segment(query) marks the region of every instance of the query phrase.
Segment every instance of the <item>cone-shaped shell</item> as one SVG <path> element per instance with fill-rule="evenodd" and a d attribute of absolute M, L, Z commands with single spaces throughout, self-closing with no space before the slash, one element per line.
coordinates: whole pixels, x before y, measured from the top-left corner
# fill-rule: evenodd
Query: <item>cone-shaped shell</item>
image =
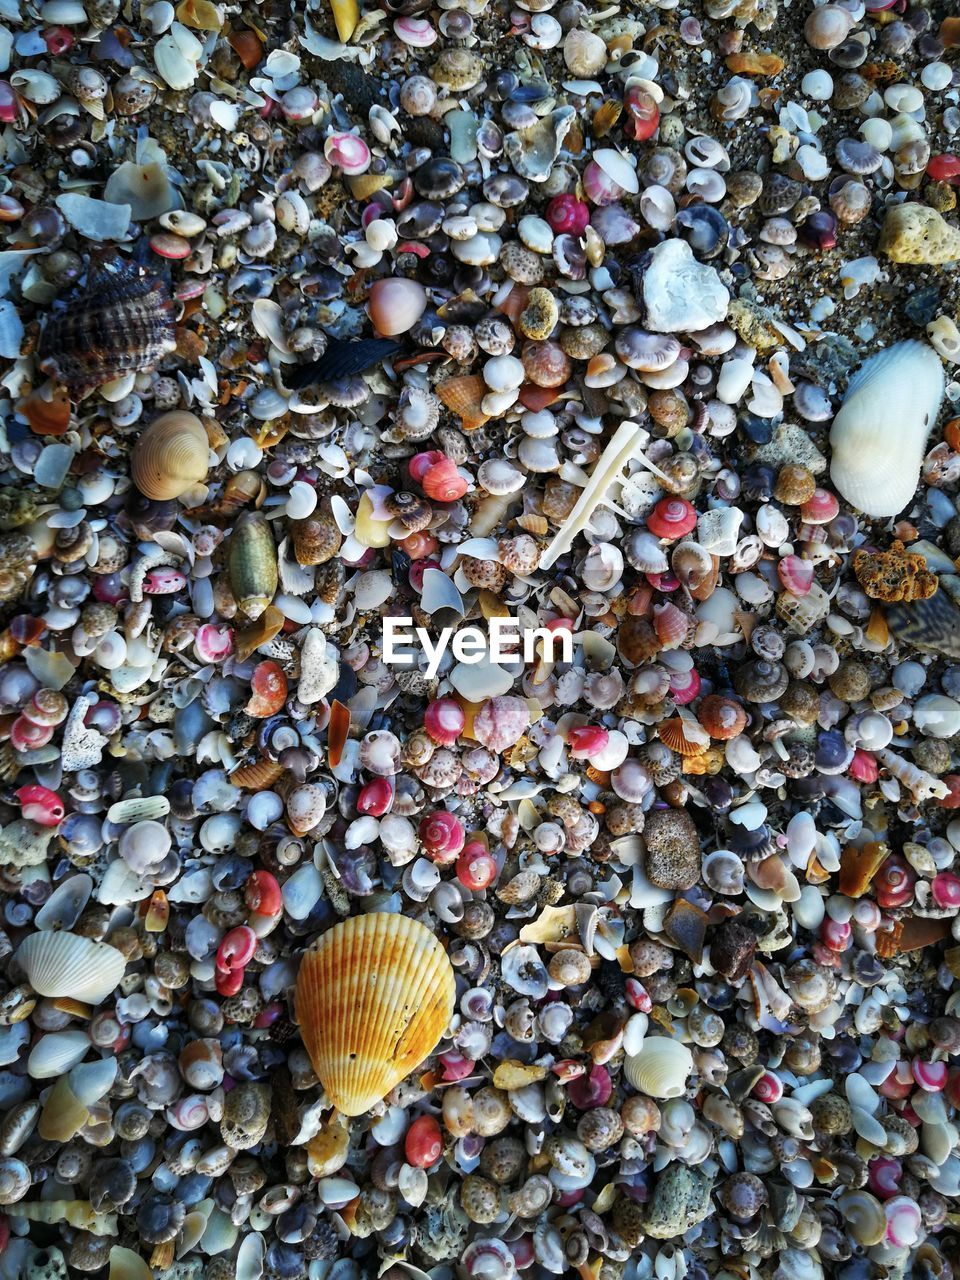
<path fill-rule="evenodd" d="M 24 971 L 31 986 L 38 994 L 53 998 L 68 996 L 83 1002 L 96 1005 L 103 1001 L 118 984 L 123 976 L 126 964 L 125 957 L 114 947 L 68 932 L 43 931 L 31 935 L 22 942 L 16 954 L 17 961 Z"/>
<path fill-rule="evenodd" d="M 440 943 L 423 924 L 396 914 L 374 913 L 345 920 L 324 934 L 304 956 L 297 983 L 296 1008 L 305 1044 L 316 1072 L 334 1106 L 346 1116 L 360 1115 L 379 1101 L 434 1050 L 452 1016 L 455 993 L 454 971 Z"/>
<path fill-rule="evenodd" d="M 667 1099 L 681 1096 L 685 1092 L 687 1079 L 691 1074 L 694 1066 L 691 1051 L 680 1042 L 666 1037 L 652 1037 L 645 1040 L 637 1054 L 627 1056 L 624 1062 L 624 1073 L 627 1079 L 639 1092 L 658 1099 Z"/>
<path fill-rule="evenodd" d="M 944 391 L 944 371 L 938 355 L 928 344 L 910 339 L 870 356 L 850 382 L 842 407 L 835 417 L 830 434 L 832 453 L 830 475 L 836 490 L 855 508 L 874 518 L 886 518 L 898 514 L 914 498 L 928 437 L 936 421 Z"/>
<path fill-rule="evenodd" d="M 175 499 L 204 480 L 208 472 L 209 449 L 206 432 L 200 420 L 192 413 L 176 410 L 162 415 L 143 431 L 131 454 L 131 475 L 138 490 L 148 498 L 159 501 Z"/>

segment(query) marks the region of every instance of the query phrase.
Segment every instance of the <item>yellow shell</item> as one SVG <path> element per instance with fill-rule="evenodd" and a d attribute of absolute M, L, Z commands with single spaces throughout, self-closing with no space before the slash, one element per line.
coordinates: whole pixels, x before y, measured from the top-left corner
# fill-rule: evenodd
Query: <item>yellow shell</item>
<path fill-rule="evenodd" d="M 659 1099 L 667 1099 L 681 1096 L 685 1091 L 687 1079 L 693 1072 L 693 1058 L 690 1050 L 677 1040 L 660 1036 L 652 1036 L 644 1040 L 637 1054 L 626 1056 L 624 1063 L 624 1074 L 631 1085 L 645 1095 Z"/>
<path fill-rule="evenodd" d="M 296 1009 L 306 1047 L 315 1070 L 334 1106 L 345 1116 L 360 1115 L 382 1099 L 434 1050 L 452 1016 L 455 994 L 454 971 L 440 943 L 426 927 L 416 921 L 392 913 L 373 913 L 341 922 L 319 938 L 304 956 L 296 986 Z"/>
<path fill-rule="evenodd" d="M 148 498 L 156 500 L 175 499 L 204 480 L 208 472 L 209 449 L 206 432 L 200 420 L 192 413 L 177 410 L 166 413 L 149 425 L 141 435 L 131 454 L 131 475 L 138 490 Z"/>

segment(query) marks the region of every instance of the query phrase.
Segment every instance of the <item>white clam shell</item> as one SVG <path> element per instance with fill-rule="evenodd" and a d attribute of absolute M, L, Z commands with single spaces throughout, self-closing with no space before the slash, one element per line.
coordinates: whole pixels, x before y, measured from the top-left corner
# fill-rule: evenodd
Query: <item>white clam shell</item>
<path fill-rule="evenodd" d="M 91 1042 L 85 1032 L 76 1030 L 45 1034 L 36 1043 L 30 1053 L 27 1064 L 28 1074 L 34 1079 L 48 1079 L 56 1077 L 70 1070 L 82 1060 L 91 1047 Z"/>
<path fill-rule="evenodd" d="M 38 994 L 53 998 L 66 996 L 95 1005 L 103 1001 L 122 979 L 126 965 L 125 956 L 114 947 L 72 933 L 47 931 L 36 933 L 26 938 L 17 950 L 16 957 L 30 984 Z"/>
<path fill-rule="evenodd" d="M 631 1085 L 639 1091 L 653 1098 L 664 1099 L 679 1097 L 685 1092 L 687 1080 L 693 1071 L 693 1058 L 690 1050 L 680 1042 L 666 1037 L 653 1037 L 645 1041 L 636 1055 L 627 1056 L 624 1062 L 624 1073 Z"/>
<path fill-rule="evenodd" d="M 834 486 L 850 504 L 871 517 L 884 518 L 896 515 L 912 500 L 918 481 L 927 439 L 936 420 L 944 392 L 944 374 L 940 359 L 928 344 L 910 339 L 870 356 L 850 382 L 843 405 L 835 417 L 830 434 L 832 452 L 830 475 Z"/>

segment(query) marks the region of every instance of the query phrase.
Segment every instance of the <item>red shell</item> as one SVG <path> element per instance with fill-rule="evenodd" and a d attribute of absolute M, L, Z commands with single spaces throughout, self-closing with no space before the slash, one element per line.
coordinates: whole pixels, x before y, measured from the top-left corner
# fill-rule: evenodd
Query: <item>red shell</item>
<path fill-rule="evenodd" d="M 356 806 L 359 813 L 380 817 L 387 813 L 393 803 L 394 789 L 390 779 L 381 776 L 368 783 L 361 789 L 356 802 Z"/>
<path fill-rule="evenodd" d="M 349 734 L 351 714 L 348 708 L 335 699 L 331 708 L 329 722 L 327 728 L 327 744 L 328 760 L 331 767 L 336 767 L 340 762 L 343 750 Z"/>
<path fill-rule="evenodd" d="M 282 900 L 280 886 L 275 876 L 264 870 L 258 870 L 251 875 L 244 886 L 244 901 L 250 910 L 262 916 L 272 916 L 278 914 L 282 908 Z"/>
<path fill-rule="evenodd" d="M 251 678 L 251 686 L 253 694 L 245 709 L 248 714 L 257 718 L 265 718 L 278 712 L 283 706 L 286 699 L 288 687 L 286 676 L 276 662 L 264 661 L 257 665 Z"/>
<path fill-rule="evenodd" d="M 58 826 L 65 816 L 65 806 L 59 795 L 48 788 L 40 785 L 28 785 L 19 789 L 15 794 L 22 807 L 23 817 L 44 827 Z"/>
<path fill-rule="evenodd" d="M 426 471 L 421 482 L 424 493 L 431 499 L 441 502 L 454 502 L 467 492 L 468 483 L 460 474 L 455 464 L 451 459 L 443 457 L 442 461 L 437 462 Z"/>
<path fill-rule="evenodd" d="M 647 527 L 656 537 L 675 540 L 692 531 L 697 522 L 697 514 L 695 508 L 683 498 L 670 498 L 659 501 L 647 518 Z"/>
<path fill-rule="evenodd" d="M 567 734 L 567 742 L 571 759 L 588 759 L 602 751 L 607 746 L 609 739 L 609 732 L 601 726 L 585 725 L 570 729 Z"/>

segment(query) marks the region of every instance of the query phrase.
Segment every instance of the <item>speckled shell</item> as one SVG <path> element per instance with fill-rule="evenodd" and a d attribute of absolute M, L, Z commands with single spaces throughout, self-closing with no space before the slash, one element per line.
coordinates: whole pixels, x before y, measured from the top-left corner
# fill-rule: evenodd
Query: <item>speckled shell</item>
<path fill-rule="evenodd" d="M 99 1004 L 117 985 L 123 976 L 126 965 L 125 956 L 114 947 L 72 933 L 44 931 L 30 935 L 21 944 L 16 954 L 17 961 L 25 973 L 30 984 L 38 994 L 53 998 L 68 996 L 88 1004 Z"/>
<path fill-rule="evenodd" d="M 944 375 L 940 359 L 928 344 L 912 340 L 901 342 L 870 357 L 850 382 L 843 405 L 834 419 L 829 439 L 832 449 L 830 476 L 838 492 L 855 508 L 874 518 L 894 517 L 910 502 L 916 490 L 928 436 L 936 420 L 944 392 Z"/>
<path fill-rule="evenodd" d="M 148 498 L 161 501 L 175 499 L 206 478 L 209 458 L 209 448 L 205 430 L 199 418 L 190 412 L 175 410 L 160 416 L 144 430 L 133 449 L 131 457 L 131 475 L 138 490 Z"/>
<path fill-rule="evenodd" d="M 652 1037 L 645 1040 L 637 1054 L 627 1056 L 624 1061 L 624 1073 L 627 1079 L 639 1092 L 658 1099 L 667 1099 L 681 1096 L 685 1091 L 686 1082 L 693 1070 L 693 1059 L 690 1050 L 680 1042 L 666 1037 Z"/>
<path fill-rule="evenodd" d="M 434 1050 L 452 1015 L 455 995 L 454 971 L 440 943 L 421 923 L 396 914 L 374 913 L 345 920 L 322 935 L 304 956 L 296 987 L 296 1010 L 310 1059 L 333 1105 L 346 1116 L 360 1115 L 383 1098 Z"/>
<path fill-rule="evenodd" d="M 63 383 L 76 395 L 83 395 L 129 371 L 148 371 L 175 349 L 174 304 L 164 283 L 131 263 L 124 263 L 114 270 L 92 271 L 86 287 L 67 296 L 67 309 L 48 317 L 39 345 L 39 368 Z"/>

